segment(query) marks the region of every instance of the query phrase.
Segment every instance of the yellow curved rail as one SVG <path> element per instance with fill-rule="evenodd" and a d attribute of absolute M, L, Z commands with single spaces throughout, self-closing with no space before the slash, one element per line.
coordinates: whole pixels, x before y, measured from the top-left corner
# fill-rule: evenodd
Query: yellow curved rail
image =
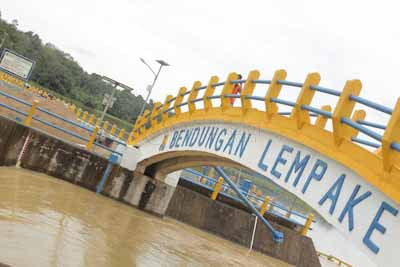
<path fill-rule="evenodd" d="M 278 105 L 270 100 L 278 98 L 283 84 L 277 82 L 286 78 L 286 70 L 277 70 L 269 84 L 264 100 L 266 112 L 252 107 L 251 100 L 247 97 L 252 95 L 256 85 L 253 81 L 258 79 L 260 73 L 255 70 L 250 72 L 243 88 L 240 98 L 241 107 L 232 107 L 229 101 L 225 96 L 232 93 L 233 81 L 237 81 L 238 76 L 235 72 L 229 74 L 222 90 L 221 96 L 213 97 L 221 99 L 221 106 L 213 107 L 211 101 L 218 80 L 218 76 L 211 77 L 201 100 L 204 104 L 204 108 L 198 110 L 193 100 L 197 99 L 201 82 L 195 82 L 191 91 L 187 92 L 185 87 L 181 87 L 178 94 L 175 98 L 170 95 L 167 96 L 163 105 L 159 102 L 155 103 L 153 110 L 147 110 L 136 121 L 128 140 L 128 145 L 137 145 L 152 135 L 170 127 L 185 123 L 206 121 L 211 122 L 222 122 L 246 125 L 273 132 L 309 147 L 350 168 L 396 202 L 400 204 L 400 153 L 390 147 L 391 143 L 400 141 L 400 98 L 397 102 L 383 136 L 381 149 L 371 152 L 350 140 L 358 135 L 358 130 L 340 122 L 342 117 L 356 121 L 363 120 L 367 114 L 362 110 L 354 110 L 355 102 L 348 97 L 354 95 L 358 96 L 361 90 L 361 81 L 353 80 L 347 82 L 332 113 L 333 132 L 325 129 L 327 118 L 319 114 L 314 124 L 310 120 L 310 113 L 300 107 L 311 104 L 315 91 L 310 89 L 310 86 L 318 85 L 320 78 L 319 73 L 312 73 L 307 76 L 289 117 L 278 114 Z M 188 111 L 182 112 L 181 108 L 184 104 L 183 99 L 187 94 Z M 320 110 L 331 111 L 331 106 L 322 106 Z M 170 117 L 168 111 L 174 109 L 175 115 Z M 150 128 L 144 126 L 150 122 Z M 161 117 L 160 121 L 156 117 Z"/>

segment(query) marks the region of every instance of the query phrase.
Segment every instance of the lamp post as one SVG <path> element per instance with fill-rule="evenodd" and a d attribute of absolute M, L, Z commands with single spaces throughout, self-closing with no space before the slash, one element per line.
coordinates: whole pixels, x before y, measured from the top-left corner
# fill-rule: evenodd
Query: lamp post
<path fill-rule="evenodd" d="M 146 105 L 148 101 L 153 88 L 156 82 L 161 70 L 163 66 L 170 66 L 168 63 L 163 60 L 156 60 L 156 62 L 160 64 L 160 66 L 157 73 L 156 74 L 146 61 L 142 58 L 139 59 L 150 69 L 154 76 L 155 76 L 153 81 L 152 84 L 147 87 L 148 93 L 144 103 L 139 114 L 140 117 L 143 113 Z"/>

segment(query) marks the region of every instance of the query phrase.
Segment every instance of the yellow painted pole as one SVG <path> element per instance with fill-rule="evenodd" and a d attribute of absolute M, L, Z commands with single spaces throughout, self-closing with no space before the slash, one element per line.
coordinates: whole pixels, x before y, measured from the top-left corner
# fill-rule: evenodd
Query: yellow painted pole
<path fill-rule="evenodd" d="M 88 123 L 91 124 L 92 124 L 92 123 L 94 119 L 94 114 L 92 114 L 89 116 Z"/>
<path fill-rule="evenodd" d="M 95 140 L 97 136 L 97 133 L 99 129 L 100 128 L 96 127 L 95 128 L 92 134 L 89 139 L 88 143 L 86 144 L 86 148 L 87 150 L 91 150 L 92 147 Z"/>
<path fill-rule="evenodd" d="M 122 129 L 121 129 L 119 133 L 117 138 L 121 140 L 124 138 L 126 130 L 124 128 Z"/>
<path fill-rule="evenodd" d="M 216 199 L 218 195 L 221 190 L 224 179 L 221 177 L 220 177 L 214 188 L 214 190 L 211 195 L 211 199 L 213 200 L 217 200 Z"/>
<path fill-rule="evenodd" d="M 78 120 L 82 111 L 80 108 L 79 108 L 76 113 Z"/>
<path fill-rule="evenodd" d="M 105 121 L 103 125 L 103 129 L 106 131 L 107 131 L 109 122 L 107 121 Z"/>
<path fill-rule="evenodd" d="M 117 126 L 118 125 L 114 124 L 111 129 L 110 131 L 110 135 L 112 135 L 116 132 L 117 128 Z"/>
<path fill-rule="evenodd" d="M 260 208 L 260 214 L 263 216 L 268 209 L 268 206 L 270 201 L 270 197 L 268 196 L 266 196 L 263 203 Z"/>
<path fill-rule="evenodd" d="M 81 121 L 85 121 L 87 117 L 88 113 L 86 110 L 83 114 L 81 119 L 83 120 Z"/>
<path fill-rule="evenodd" d="M 40 101 L 35 100 L 32 105 L 27 117 L 25 118 L 24 125 L 29 126 L 30 126 L 33 116 L 36 110 L 37 106 L 39 102 Z"/>
<path fill-rule="evenodd" d="M 304 226 L 304 227 L 301 232 L 301 235 L 306 236 L 309 229 L 314 218 L 314 215 L 311 213 L 310 213 Z"/>
<path fill-rule="evenodd" d="M 97 118 L 95 125 L 95 126 L 99 127 L 100 125 L 100 118 Z"/>

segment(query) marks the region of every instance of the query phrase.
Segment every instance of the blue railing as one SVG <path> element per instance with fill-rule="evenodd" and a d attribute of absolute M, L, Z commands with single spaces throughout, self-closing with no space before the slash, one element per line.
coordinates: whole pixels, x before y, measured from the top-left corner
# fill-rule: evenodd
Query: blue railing
<path fill-rule="evenodd" d="M 212 190 L 217 182 L 217 180 L 210 177 L 200 172 L 190 168 L 186 168 L 185 171 L 194 175 L 198 177 L 199 176 L 205 178 L 209 184 L 203 184 L 187 177 L 184 176 L 180 177 L 198 185 Z M 275 202 L 270 201 L 269 204 L 274 207 L 278 208 L 286 214 L 290 214 L 299 217 L 303 221 L 307 220 L 308 216 L 296 211 L 291 210 L 283 205 Z M 234 201 L 243 202 L 239 198 L 230 194 L 224 192 L 231 187 L 227 183 L 223 183 L 221 192 L 220 193 L 227 197 L 236 200 Z M 264 199 L 253 194 L 240 189 L 241 192 L 249 198 L 256 200 L 261 204 L 264 200 Z M 292 221 L 297 224 L 304 225 L 304 223 L 285 217 L 278 212 L 271 212 L 278 216 Z"/>
<path fill-rule="evenodd" d="M 89 142 L 89 139 L 78 134 L 74 132 L 63 128 L 45 120 L 37 116 L 33 116 L 32 119 L 69 135 L 81 140 L 85 142 Z M 93 130 L 81 124 L 71 120 L 67 119 L 62 116 L 52 112 L 40 107 L 37 107 L 37 110 L 68 123 L 72 125 L 88 131 L 89 134 L 91 134 Z M 0 91 L 0 95 L 4 96 L 17 102 L 25 105 L 30 108 L 32 104 L 4 92 Z M 27 116 L 29 114 L 14 107 L 0 102 L 0 107 L 6 108 L 15 112 L 23 116 Z M 116 151 L 97 142 L 94 142 L 95 145 L 103 149 L 115 154 L 122 155 L 121 153 Z M 125 143 L 115 140 L 113 140 L 121 144 L 125 144 Z"/>
<path fill-rule="evenodd" d="M 341 123 L 345 124 L 372 138 L 379 142 L 379 144 L 356 137 L 351 138 L 352 141 L 359 144 L 376 148 L 380 148 L 382 136 L 380 134 L 366 127 L 369 127 L 381 130 L 385 130 L 387 126 L 378 123 L 365 121 L 366 120 L 353 121 L 348 118 L 341 118 Z M 393 113 L 393 109 L 387 107 L 355 95 L 350 95 L 349 100 L 368 107 L 380 112 L 390 115 Z M 312 112 L 309 116 L 317 116 L 319 115 L 331 119 L 333 114 L 331 112 L 307 105 L 302 105 L 301 109 Z M 310 89 L 321 93 L 339 97 L 341 96 L 341 92 L 337 90 L 317 85 L 310 85 Z M 270 98 L 271 102 L 291 107 L 295 107 L 296 103 L 294 102 L 278 98 Z M 297 87 L 304 87 L 303 83 L 284 80 L 278 80 L 277 83 L 284 86 Z M 245 99 L 265 102 L 265 96 L 245 95 Z M 259 84 L 271 84 L 271 80 L 255 79 L 257 80 L 251 80 L 252 83 Z M 393 141 L 391 148 L 400 152 L 400 144 Z M 230 94 L 224 94 L 223 98 L 240 98 L 240 95 Z M 233 80 L 229 82 L 232 84 L 241 84 L 246 82 L 246 80 L 242 79 L 240 80 Z M 200 97 L 189 102 L 193 103 L 203 101 L 205 97 Z M 212 87 L 216 87 L 225 85 L 225 82 L 219 82 L 211 85 Z M 220 99 L 222 95 L 214 95 L 207 98 L 208 99 Z M 194 89 L 195 90 L 204 90 L 209 86 L 205 85 Z M 279 112 L 280 115 L 290 115 L 292 112 Z M 169 113 L 175 109 L 172 107 L 167 109 L 164 113 Z M 188 102 L 184 102 L 178 105 L 178 107 L 182 107 L 188 104 Z M 177 98 L 175 97 L 169 100 L 169 103 L 173 102 Z M 188 91 L 181 95 L 188 95 L 192 91 Z M 151 117 L 149 113 L 147 117 Z M 159 114 L 160 117 L 163 114 Z"/>

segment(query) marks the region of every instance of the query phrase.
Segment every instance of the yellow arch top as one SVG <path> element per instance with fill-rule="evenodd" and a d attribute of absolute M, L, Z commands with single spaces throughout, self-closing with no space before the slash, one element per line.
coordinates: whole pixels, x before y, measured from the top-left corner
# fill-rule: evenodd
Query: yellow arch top
<path fill-rule="evenodd" d="M 342 92 L 336 91 L 318 86 L 321 76 L 317 73 L 310 73 L 304 83 L 298 83 L 286 81 L 286 70 L 277 70 L 271 80 L 258 80 L 259 72 L 255 70 L 250 72 L 246 80 L 237 80 L 237 73 L 230 73 L 225 83 L 218 83 L 218 77 L 213 76 L 207 86 L 201 86 L 200 81 L 195 82 L 191 91 L 187 92 L 183 86 L 175 98 L 168 96 L 163 105 L 157 105 L 151 112 L 147 111 L 138 118 L 128 139 L 128 145 L 139 145 L 142 141 L 163 130 L 184 123 L 189 123 L 195 121 L 219 121 L 227 123 L 242 124 L 255 127 L 281 135 L 315 150 L 350 168 L 397 203 L 400 203 L 400 153 L 396 150 L 400 139 L 400 98 L 393 111 L 387 108 L 383 110 L 392 114 L 383 136 L 366 129 L 362 124 L 366 114 L 363 110 L 353 110 L 356 102 L 368 105 L 372 102 L 366 102 L 358 96 L 361 90 L 361 82 L 357 80 L 347 81 Z M 332 113 L 331 107 L 326 105 L 319 108 L 311 107 L 310 104 L 316 91 L 337 95 L 339 99 Z M 372 152 L 357 144 L 364 141 L 357 138 L 359 130 L 366 133 L 377 140 L 381 139 L 382 145 L 378 150 Z M 283 85 L 301 87 L 296 103 L 278 98 Z M 268 88 L 264 97 L 253 96 L 255 85 L 268 84 Z M 244 87 L 240 96 L 231 95 L 232 85 L 243 83 Z M 278 104 L 294 106 L 290 114 L 279 113 Z M 252 101 L 261 101 L 265 104 L 266 112 L 252 107 Z M 227 102 L 228 98 L 240 98 L 241 107 L 233 107 Z M 327 119 L 332 119 L 333 131 L 325 130 Z M 214 95 L 215 87 L 224 85 L 221 95 Z M 212 106 L 211 99 L 221 99 L 221 105 L 217 107 Z M 204 108 L 196 108 L 195 102 L 204 102 Z M 188 111 L 184 112 L 180 108 L 190 103 Z M 310 114 L 317 115 L 316 121 L 311 123 Z M 200 90 L 205 90 L 204 96 L 196 98 Z M 174 116 L 168 115 L 171 110 L 176 111 Z M 383 106 L 373 103 L 371 105 L 378 105 L 378 109 Z"/>

